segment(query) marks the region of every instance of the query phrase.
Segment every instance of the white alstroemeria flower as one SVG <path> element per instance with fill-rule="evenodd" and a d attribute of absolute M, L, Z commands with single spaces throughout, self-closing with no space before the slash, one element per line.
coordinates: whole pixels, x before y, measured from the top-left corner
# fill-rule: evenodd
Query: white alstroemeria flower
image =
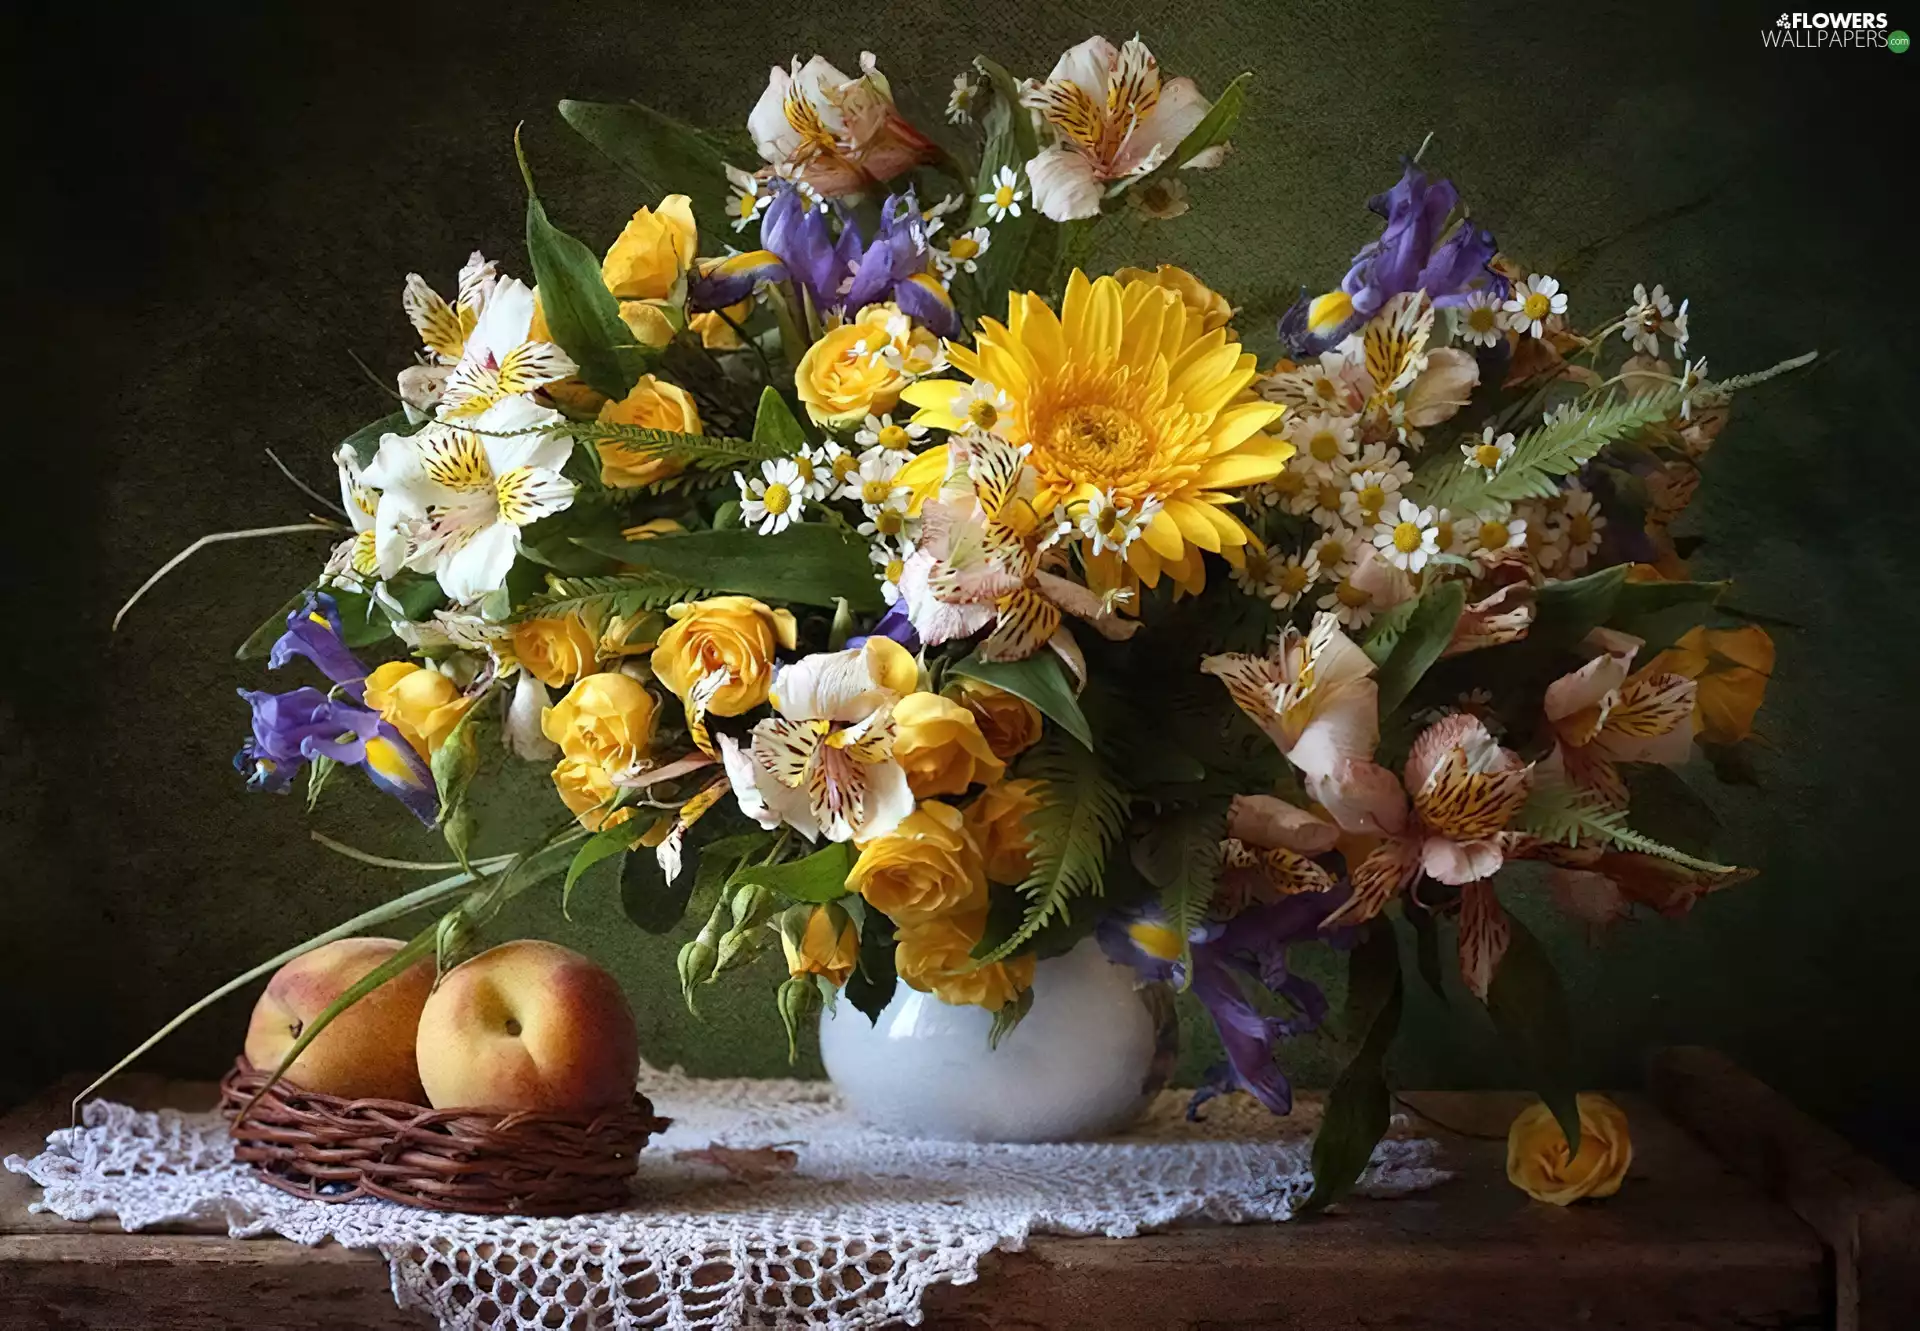
<path fill-rule="evenodd" d="M 916 805 L 904 771 L 893 757 L 893 705 L 918 686 L 919 667 L 911 653 L 888 637 L 871 637 L 859 648 L 809 656 L 777 670 L 771 695 L 777 715 L 758 722 L 745 752 L 726 735 L 717 735 L 729 780 L 744 812 L 768 828 L 785 822 L 812 841 L 823 835 L 830 841 L 864 841 L 888 834 Z"/>
<path fill-rule="evenodd" d="M 970 72 L 963 71 L 954 76 L 946 111 L 947 122 L 951 124 L 971 123 L 974 113 L 974 107 L 980 92 L 980 85 Z"/>
<path fill-rule="evenodd" d="M 943 277 L 950 281 L 955 272 L 973 273 L 977 271 L 979 258 L 991 247 L 991 233 L 988 227 L 980 226 L 952 237 L 945 250 L 932 250 L 933 261 Z"/>
<path fill-rule="evenodd" d="M 570 436 L 544 432 L 564 419 L 524 397 L 507 397 L 487 410 L 487 420 L 503 434 L 479 435 L 450 422 L 432 422 L 412 436 L 387 435 L 362 481 L 380 491 L 375 520 L 375 547 L 382 577 L 391 577 L 403 566 L 434 573 L 446 594 L 455 602 L 470 602 L 501 587 L 519 551 L 522 528 L 569 507 L 576 488 L 561 472 L 574 446 Z"/>
<path fill-rule="evenodd" d="M 558 744 L 547 738 L 541 724 L 541 715 L 551 702 L 547 687 L 527 669 L 521 668 L 516 673 L 515 685 L 503 729 L 503 741 L 515 755 L 526 761 L 550 763 L 559 757 L 561 751 Z"/>
<path fill-rule="evenodd" d="M 1399 500 L 1397 511 L 1391 514 L 1383 513 L 1373 537 L 1373 543 L 1395 567 L 1414 574 L 1422 571 L 1437 550 L 1437 531 L 1435 525 L 1435 511 L 1431 508 L 1422 508 L 1409 499 Z"/>
<path fill-rule="evenodd" d="M 337 547 L 329 558 L 323 577 L 332 584 L 363 591 L 369 582 L 377 577 L 380 570 L 376 531 L 379 492 L 365 481 L 364 472 L 354 451 L 344 446 L 335 453 L 342 507 L 355 535 Z"/>
<path fill-rule="evenodd" d="M 1489 477 L 1496 475 L 1515 451 L 1515 436 L 1510 432 L 1496 433 L 1496 426 L 1490 425 L 1484 427 L 1479 443 L 1460 445 L 1463 458 L 1463 468 L 1479 468 Z"/>
<path fill-rule="evenodd" d="M 1539 338 L 1544 337 L 1545 325 L 1549 317 L 1566 315 L 1569 300 L 1557 279 L 1547 275 L 1533 274 L 1515 286 L 1513 293 L 1502 305 L 1503 321 L 1508 329 Z"/>
<path fill-rule="evenodd" d="M 1210 105 L 1190 78 L 1162 81 L 1155 58 L 1137 37 L 1118 47 L 1096 35 L 1063 54 L 1045 82 L 1030 86 L 1022 95 L 1022 105 L 1038 112 L 1058 140 L 1026 165 L 1034 191 L 1034 206 L 1052 220 L 1063 222 L 1097 216 L 1106 183 L 1143 176 L 1160 166 L 1207 114 Z M 1215 166 L 1224 156 L 1224 145 L 1217 145 L 1184 165 L 1195 168 Z"/>
<path fill-rule="evenodd" d="M 771 196 L 762 191 L 760 178 L 729 164 L 724 164 L 726 177 L 732 189 L 729 211 L 733 218 L 732 229 L 738 233 L 755 222 L 771 202 Z"/>
<path fill-rule="evenodd" d="M 1461 341 L 1473 346 L 1492 347 L 1501 340 L 1500 309 L 1491 293 L 1483 290 L 1472 293 L 1465 303 L 1451 311 L 1455 334 Z"/>
<path fill-rule="evenodd" d="M 420 336 L 428 359 L 435 365 L 451 366 L 460 362 L 466 343 L 498 282 L 497 265 L 475 250 L 459 274 L 456 302 L 451 306 L 417 273 L 407 274 L 401 301 L 408 318 Z"/>
<path fill-rule="evenodd" d="M 741 515 L 745 525 L 756 528 L 761 535 L 777 534 L 799 519 L 806 502 L 804 484 L 798 464 L 791 458 L 766 460 L 761 463 L 761 476 L 749 479 L 736 471 L 734 478 L 741 494 Z"/>
<path fill-rule="evenodd" d="M 1022 212 L 1021 205 L 1026 196 L 1025 191 L 1019 187 L 1017 174 L 1012 167 L 1002 165 L 991 181 L 992 188 L 978 196 L 978 201 L 987 205 L 988 218 L 995 222 L 1005 221 L 1009 217 L 1019 218 Z"/>
<path fill-rule="evenodd" d="M 438 407 L 443 420 L 470 422 L 489 430 L 511 429 L 489 414 L 502 404 L 576 373 L 577 367 L 559 347 L 549 342 L 531 340 L 530 335 L 536 304 L 533 290 L 514 278 L 497 282 L 470 336 L 466 340 L 460 360 L 449 375 Z"/>
<path fill-rule="evenodd" d="M 862 446 L 863 453 L 878 448 L 894 460 L 896 465 L 903 465 L 912 458 L 914 444 L 927 434 L 927 426 L 911 423 L 895 423 L 890 413 L 877 415 L 869 414 L 854 437 L 856 443 Z"/>
<path fill-rule="evenodd" d="M 1092 554 L 1098 555 L 1109 550 L 1124 555 L 1162 508 L 1161 501 L 1153 495 L 1146 496 L 1136 508 L 1119 504 L 1111 490 L 1097 491 L 1078 522 L 1081 533 L 1092 544 Z"/>
<path fill-rule="evenodd" d="M 1346 618 L 1336 612 L 1317 614 L 1306 636 L 1290 625 L 1284 627 L 1269 654 L 1223 654 L 1204 657 L 1200 669 L 1223 680 L 1234 703 L 1262 729 L 1292 764 L 1309 779 L 1309 788 L 1334 776 L 1345 761 L 1370 761 L 1379 738 L 1378 691 L 1372 660 L 1340 629 Z"/>

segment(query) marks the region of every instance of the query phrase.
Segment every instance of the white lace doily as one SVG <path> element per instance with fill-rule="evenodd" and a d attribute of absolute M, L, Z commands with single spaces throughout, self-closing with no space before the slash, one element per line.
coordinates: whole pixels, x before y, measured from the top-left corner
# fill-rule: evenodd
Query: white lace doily
<path fill-rule="evenodd" d="M 1309 1189 L 1308 1122 L 1272 1118 L 1243 1096 L 1212 1102 L 1205 1123 L 1183 1122 L 1184 1094 L 1165 1092 L 1137 1130 L 1097 1143 L 1020 1146 L 924 1142 L 880 1132 L 855 1121 L 826 1082 L 696 1079 L 647 1069 L 640 1087 L 675 1124 L 642 1154 L 634 1204 L 626 1210 L 560 1220 L 442 1214 L 374 1200 L 335 1205 L 303 1201 L 269 1187 L 233 1161 L 224 1121 L 214 1114 L 148 1113 L 105 1101 L 87 1104 L 84 1127 L 53 1133 L 44 1154 L 5 1162 L 44 1187 L 40 1208 L 77 1220 L 116 1215 L 127 1230 L 183 1220 L 223 1221 L 234 1236 L 281 1235 L 299 1242 L 379 1249 L 388 1258 L 396 1302 L 429 1310 L 446 1328 L 729 1328 L 741 1325 L 845 1329 L 918 1322 L 923 1291 L 936 1281 L 971 1282 L 984 1253 L 1020 1250 L 1031 1233 L 1125 1237 L 1187 1219 L 1227 1223 L 1285 1220 Z M 1373 1196 L 1409 1192 L 1443 1180 L 1432 1141 L 1390 1138 L 1379 1146 L 1360 1188 Z M 751 1183 L 673 1154 L 717 1143 L 737 1148 L 787 1143 L 799 1154 L 792 1173 Z"/>

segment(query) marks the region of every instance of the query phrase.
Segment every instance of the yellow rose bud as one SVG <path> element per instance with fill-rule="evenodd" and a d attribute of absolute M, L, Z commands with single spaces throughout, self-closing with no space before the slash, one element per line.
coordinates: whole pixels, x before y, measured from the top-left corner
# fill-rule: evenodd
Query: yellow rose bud
<path fill-rule="evenodd" d="M 848 889 L 863 896 L 869 904 L 902 925 L 958 910 L 985 909 L 987 884 L 981 852 L 966 829 L 961 812 L 945 802 L 923 801 L 891 833 L 865 843 L 847 881 Z"/>
<path fill-rule="evenodd" d="M 1122 285 L 1138 281 L 1162 287 L 1177 294 L 1186 308 L 1201 319 L 1203 331 L 1210 333 L 1231 323 L 1233 310 L 1226 298 L 1206 286 L 1190 273 L 1173 265 L 1161 264 L 1154 273 L 1130 266 L 1116 270 L 1113 275 Z"/>
<path fill-rule="evenodd" d="M 1004 762 L 1010 761 L 1040 739 L 1043 721 L 1041 714 L 1032 704 L 1014 694 L 974 679 L 960 677 L 946 689 L 947 693 L 972 713 L 992 752 Z"/>
<path fill-rule="evenodd" d="M 661 635 L 651 658 L 652 669 L 661 682 L 684 702 L 693 686 L 707 673 L 724 667 L 731 677 L 711 698 L 707 709 L 718 716 L 738 716 L 765 702 L 771 688 L 775 648 L 794 649 L 797 642 L 795 621 L 790 611 L 772 609 L 751 597 L 732 595 L 673 605 L 668 614 L 674 621 Z"/>
<path fill-rule="evenodd" d="M 694 399 L 683 389 L 650 375 L 642 375 L 622 401 L 605 403 L 598 412 L 598 421 L 682 433 L 701 434 L 702 425 Z M 654 483 L 679 474 L 684 467 L 681 462 L 635 444 L 614 440 L 603 440 L 596 443 L 601 459 L 601 479 L 606 486 L 635 487 Z"/>
<path fill-rule="evenodd" d="M 686 529 L 679 521 L 669 518 L 656 518 L 622 529 L 622 538 L 629 541 L 651 539 L 659 536 L 683 533 Z"/>
<path fill-rule="evenodd" d="M 559 617 L 528 620 L 515 624 L 512 631 L 513 654 L 521 666 L 548 687 L 559 688 L 592 671 L 597 655 L 595 635 L 578 613 Z"/>
<path fill-rule="evenodd" d="M 609 811 L 608 807 L 618 793 L 612 775 L 604 764 L 590 757 L 566 757 L 553 769 L 552 780 L 565 806 L 575 814 L 581 826 L 595 833 L 605 826 L 626 823 L 635 812 L 630 808 Z"/>
<path fill-rule="evenodd" d="M 1727 631 L 1696 626 L 1647 664 L 1647 674 L 1674 673 L 1698 681 L 1695 708 L 1696 734 L 1710 744 L 1735 744 L 1750 736 L 1754 719 L 1762 703 L 1774 664 L 1775 648 L 1770 636 L 1759 626 L 1748 625 Z"/>
<path fill-rule="evenodd" d="M 579 680 L 560 702 L 542 710 L 541 732 L 570 759 L 589 759 L 616 773 L 630 770 L 650 753 L 656 706 L 653 697 L 640 682 L 622 673 L 608 672 L 589 675 Z"/>
<path fill-rule="evenodd" d="M 933 693 L 917 692 L 901 698 L 892 711 L 895 730 L 893 757 L 907 773 L 909 785 L 916 798 L 964 794 L 973 784 L 989 784 L 1004 775 L 1004 765 L 983 736 L 973 713 L 960 703 Z"/>
<path fill-rule="evenodd" d="M 991 785 L 965 811 L 966 824 L 982 854 L 988 879 L 992 882 L 1015 885 L 1025 882 L 1031 871 L 1031 833 L 1026 824 L 1026 817 L 1039 807 L 1039 782 L 1026 779 L 1010 779 Z"/>
<path fill-rule="evenodd" d="M 896 969 L 899 978 L 914 989 L 932 993 L 952 1005 L 974 1005 L 996 1012 L 1031 986 L 1036 962 L 1032 954 L 976 968 L 970 953 L 983 935 L 987 917 L 986 909 L 941 916 L 902 928 L 896 942 Z"/>
<path fill-rule="evenodd" d="M 420 755 L 427 756 L 437 749 L 471 705 L 471 699 L 461 697 L 458 686 L 443 674 L 409 661 L 394 661 L 379 666 L 366 678 L 365 703 L 396 729 Z"/>
<path fill-rule="evenodd" d="M 676 308 L 666 301 L 622 301 L 618 308 L 619 316 L 640 345 L 655 349 L 664 347 L 672 341 L 677 331 L 672 312 Z"/>
<path fill-rule="evenodd" d="M 857 964 L 859 940 L 853 921 L 842 908 L 823 906 L 814 906 L 798 939 L 782 932 L 782 940 L 790 975 L 823 975 L 836 987 L 843 986 Z"/>
<path fill-rule="evenodd" d="M 863 311 L 860 317 L 828 332 L 807 350 L 795 371 L 796 392 L 815 422 L 832 429 L 860 422 L 866 415 L 891 413 L 908 381 L 904 374 L 890 365 L 880 350 L 892 346 L 912 362 L 923 356 L 931 364 L 932 336 L 916 329 L 930 344 L 923 347 L 911 332 L 899 339 L 889 335 L 887 319 L 899 317 L 896 309 L 875 306 Z"/>
<path fill-rule="evenodd" d="M 605 256 L 601 275 L 608 290 L 620 301 L 665 300 L 692 264 L 698 245 L 697 228 L 688 195 L 667 195 L 656 210 L 643 207 L 636 211 Z"/>
<path fill-rule="evenodd" d="M 752 312 L 754 300 L 750 297 L 722 310 L 699 313 L 689 317 L 689 327 L 700 336 L 703 346 L 710 350 L 737 350 L 744 346 L 743 341 L 728 322 L 743 325 Z"/>
<path fill-rule="evenodd" d="M 1566 1137 L 1546 1104 L 1537 1102 L 1521 1112 L 1511 1125 L 1508 1137 L 1508 1176 L 1511 1182 L 1535 1200 L 1563 1206 L 1585 1197 L 1608 1197 L 1617 1192 L 1632 1161 L 1633 1153 L 1627 1117 L 1617 1104 L 1599 1094 L 1582 1093 L 1577 1096 L 1581 1141 L 1578 1155 L 1569 1160 Z"/>

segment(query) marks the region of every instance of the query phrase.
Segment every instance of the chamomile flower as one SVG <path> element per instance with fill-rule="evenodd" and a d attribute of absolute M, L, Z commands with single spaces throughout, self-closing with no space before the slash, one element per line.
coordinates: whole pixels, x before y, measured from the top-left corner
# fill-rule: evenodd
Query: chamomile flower
<path fill-rule="evenodd" d="M 1709 366 L 1705 357 L 1684 363 L 1680 384 L 1682 395 L 1680 414 L 1682 419 L 1690 420 L 1695 397 L 1705 384 Z"/>
<path fill-rule="evenodd" d="M 869 550 L 870 559 L 877 567 L 875 576 L 881 583 L 881 592 L 886 605 L 893 606 L 901 596 L 900 581 L 904 573 L 906 557 L 899 549 L 885 542 L 876 542 Z"/>
<path fill-rule="evenodd" d="M 1353 529 L 1342 526 L 1334 526 L 1326 529 L 1308 549 L 1307 556 L 1318 570 L 1319 577 L 1338 582 L 1351 572 L 1357 563 L 1361 546 L 1360 534 Z"/>
<path fill-rule="evenodd" d="M 1495 512 L 1480 515 L 1471 530 L 1470 537 L 1474 552 L 1488 561 L 1503 551 L 1523 548 L 1527 545 L 1528 523 L 1526 517 L 1505 515 Z"/>
<path fill-rule="evenodd" d="M 990 248 L 991 236 L 988 227 L 982 226 L 954 236 L 945 250 L 936 249 L 932 251 L 932 259 L 944 278 L 950 279 L 957 272 L 973 273 L 977 271 L 979 258 Z"/>
<path fill-rule="evenodd" d="M 1479 442 L 1461 445 L 1465 469 L 1471 470 L 1477 468 L 1490 477 L 1495 476 L 1515 451 L 1515 436 L 1510 432 L 1496 433 L 1496 427 L 1488 424 L 1483 430 Z"/>
<path fill-rule="evenodd" d="M 965 195 L 956 193 L 947 195 L 922 211 L 923 233 L 924 237 L 930 237 L 943 229 L 946 217 L 969 202 Z"/>
<path fill-rule="evenodd" d="M 1296 506 L 1308 497 L 1310 478 L 1308 469 L 1294 464 L 1299 460 L 1296 455 L 1273 480 L 1258 485 L 1249 494 L 1250 502 L 1265 507 L 1280 508 L 1291 513 L 1305 512 Z"/>
<path fill-rule="evenodd" d="M 1351 467 L 1343 461 L 1330 468 L 1314 470 L 1310 475 L 1307 486 L 1296 511 L 1307 513 L 1318 526 L 1329 529 L 1343 526 L 1346 520 L 1343 516 Z"/>
<path fill-rule="evenodd" d="M 1169 220 L 1185 214 L 1190 208 L 1190 193 L 1185 183 L 1172 175 L 1155 176 L 1125 194 L 1127 204 L 1136 212 L 1152 220 Z"/>
<path fill-rule="evenodd" d="M 1499 305 L 1492 292 L 1483 290 L 1472 293 L 1464 304 L 1455 308 L 1452 315 L 1455 334 L 1462 342 L 1472 346 L 1491 347 L 1497 345 L 1502 339 Z"/>
<path fill-rule="evenodd" d="M 982 87 L 970 72 L 963 71 L 954 77 L 946 112 L 947 121 L 951 124 L 969 123 L 973 120 L 975 109 Z"/>
<path fill-rule="evenodd" d="M 896 486 L 894 481 L 901 464 L 889 456 L 887 450 L 876 446 L 867 450 L 860 456 L 858 468 L 842 484 L 834 497 L 856 501 L 869 510 L 885 505 L 897 491 L 903 495 L 910 494 L 905 488 Z"/>
<path fill-rule="evenodd" d="M 1381 513 L 1395 511 L 1404 477 L 1392 469 L 1354 470 L 1347 478 L 1347 489 L 1341 499 L 1341 514 L 1345 521 L 1357 527 L 1367 527 L 1379 522 Z"/>
<path fill-rule="evenodd" d="M 1524 546 L 1536 566 L 1544 572 L 1552 571 L 1565 565 L 1567 552 L 1567 531 L 1558 511 L 1559 499 L 1530 502 L 1519 507 L 1518 514 L 1525 521 Z"/>
<path fill-rule="evenodd" d="M 978 201 L 987 205 L 988 217 L 995 222 L 1003 222 L 1009 217 L 1017 218 L 1021 216 L 1021 203 L 1026 197 L 1026 192 L 1018 187 L 1018 176 L 1012 166 L 1002 165 L 991 180 L 992 187 L 989 191 L 978 196 Z"/>
<path fill-rule="evenodd" d="M 927 434 L 927 426 L 912 423 L 896 424 L 890 414 L 875 415 L 869 414 L 854 437 L 856 443 L 862 446 L 863 451 L 878 448 L 891 458 L 896 466 L 903 465 L 911 458 L 914 444 Z"/>
<path fill-rule="evenodd" d="M 824 449 L 809 449 L 803 447 L 792 459 L 800 479 L 800 491 L 805 499 L 817 502 L 827 499 L 835 488 L 833 473 Z"/>
<path fill-rule="evenodd" d="M 1242 592 L 1265 599 L 1267 584 L 1276 563 L 1269 552 L 1250 543 L 1243 550 L 1243 560 L 1240 566 L 1231 570 L 1232 580 Z"/>
<path fill-rule="evenodd" d="M 1343 577 L 1317 601 L 1317 609 L 1333 614 L 1344 628 L 1357 630 L 1370 624 L 1375 614 L 1373 594 L 1367 589 L 1357 586 L 1349 578 Z"/>
<path fill-rule="evenodd" d="M 1607 520 L 1599 508 L 1594 494 L 1575 485 L 1565 492 L 1560 524 L 1565 545 L 1566 566 L 1570 572 L 1583 569 L 1600 546 Z"/>
<path fill-rule="evenodd" d="M 1437 549 L 1437 533 L 1434 528 L 1435 510 L 1422 507 L 1407 499 L 1400 499 L 1397 508 L 1383 514 L 1373 533 L 1373 543 L 1394 566 L 1410 573 L 1419 573 L 1424 569 Z"/>
<path fill-rule="evenodd" d="M 1672 341 L 1674 355 L 1682 357 L 1689 337 L 1688 324 L 1688 299 L 1683 299 L 1672 319 L 1664 321 L 1662 329 Z"/>
<path fill-rule="evenodd" d="M 1656 358 L 1659 353 L 1659 336 L 1663 326 L 1673 313 L 1672 301 L 1659 283 L 1649 292 L 1644 284 L 1635 283 L 1633 304 L 1628 307 L 1622 327 L 1622 337 L 1637 351 Z"/>
<path fill-rule="evenodd" d="M 1320 569 L 1314 556 L 1310 550 L 1306 555 L 1294 554 L 1272 564 L 1265 584 L 1270 606 L 1276 610 L 1292 609 L 1320 578 Z"/>
<path fill-rule="evenodd" d="M 1293 412 L 1284 436 L 1296 447 L 1298 457 L 1305 457 L 1318 472 L 1331 471 L 1340 460 L 1353 457 L 1359 450 L 1354 434 L 1355 418 L 1335 415 L 1323 411 L 1311 414 Z"/>
<path fill-rule="evenodd" d="M 1433 513 L 1434 555 L 1460 554 L 1468 538 L 1465 524 L 1454 520 L 1448 508 L 1438 506 Z"/>
<path fill-rule="evenodd" d="M 903 488 L 893 490 L 880 504 L 862 505 L 866 517 L 855 530 L 878 543 L 890 544 L 897 548 L 910 549 L 919 534 L 919 520 L 909 516 L 911 492 Z"/>
<path fill-rule="evenodd" d="M 1079 520 L 1080 531 L 1091 544 L 1094 556 L 1110 550 L 1124 555 L 1133 542 L 1160 511 L 1162 501 L 1151 495 L 1145 497 L 1137 507 L 1120 506 L 1110 490 L 1097 491 Z"/>
<path fill-rule="evenodd" d="M 975 427 L 990 432 L 1004 429 L 1003 417 L 1012 407 L 1011 398 L 989 380 L 976 379 L 955 396 L 951 409 L 952 414 L 962 417 Z"/>
<path fill-rule="evenodd" d="M 761 465 L 761 475 L 750 479 L 736 472 L 734 478 L 741 494 L 741 515 L 745 525 L 756 528 L 761 535 L 777 534 L 799 519 L 806 502 L 800 470 L 793 458 L 764 460 Z"/>
<path fill-rule="evenodd" d="M 741 170 L 729 164 L 725 166 L 726 177 L 733 190 L 728 210 L 733 219 L 732 227 L 735 232 L 741 231 L 756 221 L 772 200 L 762 192 L 760 180 L 752 174 Z"/>
<path fill-rule="evenodd" d="M 832 483 L 829 497 L 841 491 L 848 481 L 858 473 L 860 456 L 836 441 L 830 440 L 815 449 L 816 463 L 825 470 Z"/>
<path fill-rule="evenodd" d="M 1557 279 L 1547 275 L 1533 274 L 1516 285 L 1512 294 L 1502 305 L 1503 321 L 1508 329 L 1540 338 L 1544 335 L 1546 322 L 1550 317 L 1564 315 L 1568 308 L 1568 298 Z"/>

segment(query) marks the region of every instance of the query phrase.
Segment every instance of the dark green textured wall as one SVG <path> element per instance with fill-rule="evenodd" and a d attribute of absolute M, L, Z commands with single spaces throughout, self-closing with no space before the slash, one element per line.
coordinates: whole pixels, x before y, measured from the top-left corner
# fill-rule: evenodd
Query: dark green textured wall
<path fill-rule="evenodd" d="M 1168 68 L 1216 90 L 1244 67 L 1257 75 L 1235 158 L 1193 184 L 1194 211 L 1172 224 L 1123 226 L 1110 255 L 1183 263 L 1239 302 L 1334 280 L 1372 227 L 1361 206 L 1420 140 L 1512 256 L 1566 276 L 1583 322 L 1619 306 L 1637 278 L 1692 297 L 1697 345 L 1723 374 L 1817 347 L 1832 357 L 1813 372 L 1744 399 L 1712 460 L 1695 517 L 1703 573 L 1738 575 L 1742 605 L 1791 620 L 1764 721 L 1763 789 L 1714 791 L 1733 851 L 1764 873 L 1680 923 L 1632 925 L 1594 948 L 1557 926 L 1553 945 L 1576 990 L 1582 1053 L 1593 1083 L 1631 1081 L 1648 1046 L 1677 1039 L 1718 1043 L 1830 1120 L 1894 1152 L 1920 1086 L 1911 1058 L 1920 918 L 1906 776 L 1916 744 L 1912 675 L 1915 333 L 1903 292 L 1912 228 L 1892 204 L 1908 158 L 1917 55 L 1762 51 L 1759 7 L 1365 4 L 860 4 L 683 6 L 597 1 L 542 6 L 343 5 L 274 14 L 193 8 L 92 34 L 24 31 L 15 51 L 85 51 L 43 90 L 20 210 L 46 230 L 23 255 L 36 302 L 20 387 L 32 423 L 10 437 L 9 702 L 0 712 L 11 917 L 2 941 L 10 1093 L 70 1068 L 96 1068 L 220 978 L 396 891 L 399 877 L 345 862 L 306 840 L 309 825 L 386 854 L 435 856 L 428 837 L 363 787 L 341 781 L 312 821 L 296 801 L 247 798 L 228 764 L 245 720 L 232 689 L 265 679 L 230 649 L 308 573 L 321 548 L 292 542 L 231 546 L 197 557 L 108 638 L 110 609 L 160 561 L 199 533 L 297 519 L 303 501 L 273 473 L 266 447 L 324 487 L 331 443 L 386 408 L 349 355 L 388 375 L 412 349 L 396 296 L 409 269 L 443 286 L 475 245 L 525 274 L 511 133 L 519 121 L 555 218 L 598 247 L 638 203 L 553 114 L 559 97 L 637 97 L 702 123 L 741 121 L 774 61 L 820 49 L 847 67 L 873 48 L 908 105 L 934 120 L 952 74 L 977 50 L 1029 74 L 1090 32 L 1143 33 Z M 629 982 L 650 1057 L 705 1071 L 772 1073 L 782 1066 L 766 971 L 711 997 L 698 1024 L 680 1010 L 670 975 L 677 941 L 636 936 L 599 883 L 565 922 L 544 894 L 508 923 L 593 952 Z M 1400 1067 L 1416 1083 L 1499 1081 L 1508 1075 L 1483 1026 L 1424 1005 L 1412 1017 Z M 152 1056 L 159 1068 L 213 1073 L 236 1045 L 246 1002 L 218 1006 Z M 1326 1076 L 1328 1049 L 1308 1040 L 1288 1054 L 1306 1080 Z M 549 797 L 531 781 L 514 794 L 546 816 Z"/>

